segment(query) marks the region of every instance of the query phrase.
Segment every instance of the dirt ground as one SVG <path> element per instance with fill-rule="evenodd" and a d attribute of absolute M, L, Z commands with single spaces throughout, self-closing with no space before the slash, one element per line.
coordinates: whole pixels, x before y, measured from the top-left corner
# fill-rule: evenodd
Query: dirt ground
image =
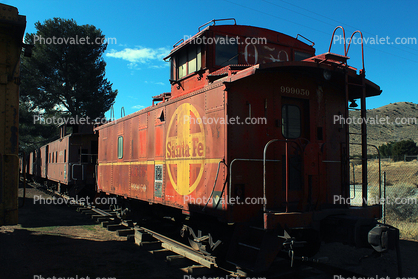
<path fill-rule="evenodd" d="M 373 255 L 371 249 L 358 249 L 338 243 L 330 243 L 322 246 L 320 252 L 314 257 L 328 257 L 329 261 L 328 264 L 362 274 L 369 276 L 371 278 L 377 278 L 394 279 L 398 277 L 398 269 L 395 251 L 389 251 L 380 255 Z M 418 242 L 402 240 L 400 242 L 401 257 L 402 261 L 401 263 L 403 272 L 402 276 L 411 278 L 418 278 L 418 261 L 417 257 L 418 249 Z M 367 255 L 369 257 L 362 258 Z"/>
<path fill-rule="evenodd" d="M 114 232 L 110 232 L 93 222 L 88 216 L 78 213 L 72 208 L 62 205 L 49 205 L 34 203 L 34 197 L 48 197 L 48 195 L 36 189 L 27 188 L 25 206 L 19 210 L 19 224 L 14 226 L 6 226 L 0 227 L 0 279 L 45 279 L 49 277 L 56 279 L 72 277 L 76 279 L 87 278 L 113 278 L 117 279 L 132 278 L 184 278 L 185 273 L 179 269 L 167 265 L 163 259 L 157 259 L 148 252 L 118 236 Z M 397 275 L 396 254 L 392 251 L 378 258 L 368 258 L 358 261 L 361 256 L 370 254 L 371 250 L 360 250 L 339 244 L 327 244 L 322 247 L 318 256 L 328 256 L 331 264 L 371 276 L 388 276 L 395 279 Z M 418 242 L 402 240 L 401 247 L 404 276 L 418 277 L 418 262 L 417 258 Z"/>
<path fill-rule="evenodd" d="M 48 195 L 36 189 L 27 188 L 25 206 L 19 210 L 19 224 L 14 226 L 6 226 L 0 227 L 0 279 L 38 279 L 52 277 L 73 277 L 78 279 L 85 278 L 113 278 L 117 279 L 130 278 L 183 278 L 184 273 L 179 270 L 177 275 L 175 269 L 166 265 L 163 260 L 157 260 L 148 252 L 129 242 L 123 237 L 119 237 L 113 232 L 108 231 L 97 224 L 87 216 L 77 212 L 72 208 L 62 205 L 46 205 L 34 204 L 34 196 L 48 197 Z"/>

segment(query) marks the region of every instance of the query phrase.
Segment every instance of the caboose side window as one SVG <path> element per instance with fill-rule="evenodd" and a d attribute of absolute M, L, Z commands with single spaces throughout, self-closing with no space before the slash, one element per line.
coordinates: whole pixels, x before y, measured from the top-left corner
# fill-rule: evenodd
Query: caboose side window
<path fill-rule="evenodd" d="M 199 45 L 197 46 L 196 47 L 196 58 L 197 56 L 196 63 L 196 70 L 198 71 L 202 69 L 202 53 L 201 46 Z"/>
<path fill-rule="evenodd" d="M 200 45 L 192 44 L 180 52 L 176 58 L 172 58 L 172 67 L 178 65 L 177 72 L 178 80 L 188 75 L 201 69 L 201 49 Z"/>
<path fill-rule="evenodd" d="M 192 73 L 196 71 L 196 45 L 191 45 L 189 49 L 189 53 L 188 70 L 188 74 Z"/>
<path fill-rule="evenodd" d="M 301 61 L 308 58 L 309 58 L 313 56 L 311 54 L 297 51 L 295 51 L 294 54 L 294 60 L 297 61 Z"/>
<path fill-rule="evenodd" d="M 187 75 L 187 52 L 184 51 L 180 53 L 178 58 L 179 62 L 178 74 L 178 78 L 181 78 Z"/>
<path fill-rule="evenodd" d="M 300 137 L 301 133 L 301 113 L 299 107 L 295 105 L 287 105 L 287 104 L 282 106 L 282 133 L 285 138 L 290 138 L 292 139 Z"/>
<path fill-rule="evenodd" d="M 188 74 L 195 72 L 201 69 L 201 50 L 200 45 L 191 45 L 188 50 Z"/>
<path fill-rule="evenodd" d="M 120 136 L 118 138 L 118 159 L 124 158 L 123 157 L 123 138 L 124 137 Z"/>
<path fill-rule="evenodd" d="M 229 37 L 224 36 L 216 35 L 215 39 L 216 43 L 216 47 L 215 51 L 216 55 L 215 60 L 215 65 L 224 67 L 233 64 L 238 64 L 238 46 L 236 41 L 235 39 L 237 38 L 232 38 L 235 40 L 230 40 L 226 39 Z"/>
<path fill-rule="evenodd" d="M 88 153 L 88 149 L 82 149 L 81 152 L 81 162 L 84 163 L 88 163 L 89 156 L 88 155 L 89 151 Z"/>
<path fill-rule="evenodd" d="M 176 59 L 175 57 L 171 57 L 170 59 L 171 63 L 170 66 L 171 67 L 170 72 L 170 80 L 174 80 L 173 81 L 177 79 L 177 72 Z"/>

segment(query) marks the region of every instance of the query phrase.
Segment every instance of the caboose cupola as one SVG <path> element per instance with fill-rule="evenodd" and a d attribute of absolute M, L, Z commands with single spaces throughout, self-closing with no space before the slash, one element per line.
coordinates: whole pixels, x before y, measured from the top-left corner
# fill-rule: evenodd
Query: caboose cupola
<path fill-rule="evenodd" d="M 234 25 L 215 25 L 218 20 L 214 20 L 200 27 L 198 33 L 196 35 L 182 39 L 173 46 L 173 49 L 168 56 L 163 59 L 171 62 L 170 81 L 172 88 L 171 92 L 173 98 L 204 87 L 227 74 L 229 69 L 225 67 L 239 65 L 239 69 L 259 64 L 264 64 L 293 61 L 300 61 L 315 55 L 315 51 L 312 44 L 308 45 L 296 38 L 292 37 L 267 29 L 249 26 L 236 25 L 234 18 L 226 20 L 234 20 Z M 209 26 L 205 27 L 207 24 L 214 24 Z"/>

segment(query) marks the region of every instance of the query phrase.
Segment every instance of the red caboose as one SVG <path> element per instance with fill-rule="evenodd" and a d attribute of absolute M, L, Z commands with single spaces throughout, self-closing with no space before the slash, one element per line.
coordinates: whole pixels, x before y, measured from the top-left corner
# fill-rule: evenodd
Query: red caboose
<path fill-rule="evenodd" d="M 62 125 L 60 128 L 60 138 L 49 143 L 30 153 L 29 158 L 29 175 L 38 180 L 53 188 L 57 188 L 59 192 L 65 193 L 74 196 L 85 190 L 85 194 L 93 194 L 95 190 L 94 187 L 96 180 L 95 171 L 95 167 L 97 159 L 98 148 L 97 135 L 93 133 L 93 125 Z"/>
<path fill-rule="evenodd" d="M 348 127 L 333 122 L 335 114 L 348 117 L 348 100 L 360 99 L 365 112 L 365 97 L 380 95 L 380 88 L 365 78 L 364 73 L 348 66 L 346 55 L 325 54 L 316 56 L 313 47 L 295 38 L 267 29 L 237 25 L 211 25 L 176 46 L 165 59 L 171 61 L 171 92 L 154 97 L 152 106 L 97 128 L 99 137 L 98 191 L 123 197 L 132 202 L 136 200 L 162 205 L 167 209 L 176 209 L 190 216 L 182 231 L 188 231 L 192 245 L 206 254 L 217 248 L 215 236 L 219 236 L 227 253 L 226 260 L 239 267 L 255 271 L 266 270 L 280 250 L 298 256 L 311 256 L 317 253 L 321 240 L 340 241 L 359 246 L 367 244 L 367 234 L 381 214 L 381 205 L 356 207 L 335 203 L 335 196 L 347 200 L 350 196 Z M 205 232 L 208 237 L 195 237 L 196 228 Z M 233 236 L 224 236 L 231 227 L 226 224 L 233 224 Z M 297 243 L 303 248 L 295 248 L 289 243 Z M 367 181 L 362 181 L 366 185 L 364 194 L 367 198 Z M 367 145 L 364 135 L 362 145 Z"/>

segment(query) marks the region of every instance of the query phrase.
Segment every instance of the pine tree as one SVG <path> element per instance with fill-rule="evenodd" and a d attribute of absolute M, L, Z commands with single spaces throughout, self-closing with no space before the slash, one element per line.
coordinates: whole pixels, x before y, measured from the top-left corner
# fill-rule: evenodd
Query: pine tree
<path fill-rule="evenodd" d="M 54 18 L 41 23 L 35 23 L 37 33 L 27 34 L 25 38 L 25 43 L 34 44 L 32 57 L 22 61 L 21 74 L 22 81 L 21 88 L 21 101 L 26 103 L 32 110 L 43 111 L 65 111 L 73 117 L 84 117 L 89 116 L 90 118 L 103 117 L 105 112 L 110 109 L 117 95 L 117 90 L 112 90 L 112 85 L 105 77 L 105 63 L 102 57 L 108 44 L 103 43 L 105 37 L 100 30 L 91 25 L 84 25 L 80 26 L 73 20 L 67 20 L 59 18 Z M 81 42 L 85 44 L 75 44 Z"/>
<path fill-rule="evenodd" d="M 417 155 L 418 153 L 418 148 L 416 144 L 413 140 L 409 139 L 410 140 L 406 140 L 400 141 L 394 144 L 392 149 L 392 153 L 394 161 L 399 161 L 404 159 L 404 155 Z"/>

